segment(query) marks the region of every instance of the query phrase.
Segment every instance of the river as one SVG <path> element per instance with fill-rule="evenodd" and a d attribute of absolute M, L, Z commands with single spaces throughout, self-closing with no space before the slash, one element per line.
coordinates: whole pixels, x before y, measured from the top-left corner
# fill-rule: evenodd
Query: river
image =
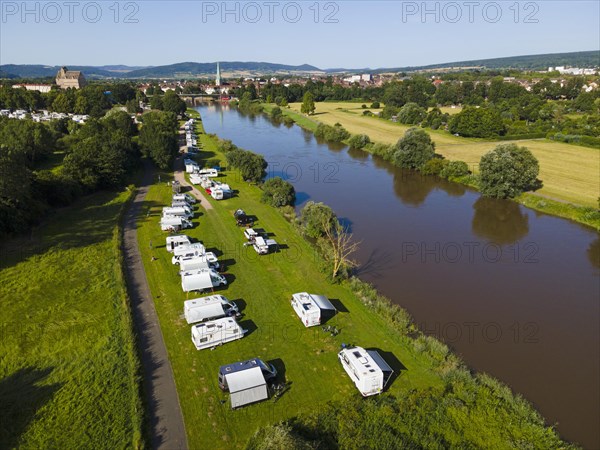
<path fill-rule="evenodd" d="M 268 176 L 281 176 L 295 185 L 298 208 L 309 200 L 324 202 L 332 208 L 362 243 L 357 258 L 360 263 L 359 276 L 408 311 L 423 331 L 441 338 L 475 370 L 490 373 L 532 402 L 550 424 L 556 424 L 561 436 L 591 449 L 600 448 L 600 332 L 600 235 L 586 227 L 525 208 L 513 202 L 484 199 L 476 192 L 460 185 L 402 170 L 375 156 L 340 145 L 331 145 L 318 141 L 312 134 L 298 127 L 272 123 L 266 116 L 248 116 L 226 106 L 212 104 L 199 107 L 206 131 L 231 140 L 238 146 L 262 154 L 269 163 Z"/>

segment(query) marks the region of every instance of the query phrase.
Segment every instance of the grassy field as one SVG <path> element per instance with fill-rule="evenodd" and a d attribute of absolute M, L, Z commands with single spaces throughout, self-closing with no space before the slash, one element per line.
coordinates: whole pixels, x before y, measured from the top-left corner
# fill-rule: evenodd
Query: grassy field
<path fill-rule="evenodd" d="M 2 321 L 0 330 L 0 448 L 85 448 L 106 449 L 143 447 L 142 428 L 143 409 L 139 393 L 138 364 L 120 261 L 118 222 L 122 208 L 129 197 L 128 191 L 119 194 L 103 192 L 83 198 L 70 207 L 59 211 L 27 236 L 1 243 L 0 302 L 2 306 Z"/>
<path fill-rule="evenodd" d="M 596 149 L 555 142 L 545 139 L 508 141 L 529 148 L 540 162 L 540 178 L 543 182 L 543 188 L 537 191 L 540 196 L 584 206 L 597 207 L 600 194 L 600 152 Z M 290 105 L 293 118 L 302 118 L 298 125 L 309 127 L 316 127 L 315 120 L 331 125 L 339 122 L 352 134 L 366 134 L 375 142 L 395 144 L 409 127 L 374 117 L 362 116 L 363 109 L 353 103 L 334 103 L 324 102 L 316 104 L 316 114 L 310 118 L 300 115 L 300 103 L 294 103 Z M 436 144 L 436 152 L 451 160 L 461 160 L 467 162 L 473 171 L 477 172 L 480 157 L 502 142 L 492 142 L 479 139 L 472 139 L 456 137 L 446 132 L 427 130 Z"/>

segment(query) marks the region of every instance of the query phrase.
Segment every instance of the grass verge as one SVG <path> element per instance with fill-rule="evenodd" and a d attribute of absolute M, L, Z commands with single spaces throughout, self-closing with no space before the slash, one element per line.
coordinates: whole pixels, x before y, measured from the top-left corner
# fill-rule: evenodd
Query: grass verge
<path fill-rule="evenodd" d="M 3 243 L 0 277 L 2 313 L 0 348 L 0 395 L 2 406 L 0 410 L 0 441 L 5 448 L 144 448 L 142 432 L 143 411 L 138 374 L 139 366 L 131 324 L 131 318 L 122 269 L 119 220 L 123 209 L 131 195 L 129 190 L 121 193 L 101 192 L 85 197 L 69 207 L 59 211 L 42 226 L 34 230 L 29 237 L 16 238 Z"/>

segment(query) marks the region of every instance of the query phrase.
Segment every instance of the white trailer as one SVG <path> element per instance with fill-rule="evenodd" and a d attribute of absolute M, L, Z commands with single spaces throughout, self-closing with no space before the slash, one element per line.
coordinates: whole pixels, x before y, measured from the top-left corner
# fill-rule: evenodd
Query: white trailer
<path fill-rule="evenodd" d="M 193 256 L 191 257 L 186 257 L 180 258 L 178 262 L 179 266 L 179 271 L 180 275 L 187 272 L 204 269 L 209 269 L 213 268 L 206 258 L 202 256 Z"/>
<path fill-rule="evenodd" d="M 217 269 L 221 266 L 220 265 L 216 256 L 213 252 L 207 252 L 201 253 L 197 251 L 191 250 L 187 253 L 172 256 L 172 264 L 177 265 L 181 265 L 182 261 L 183 261 L 195 258 L 202 258 L 206 260 L 212 268 Z"/>
<path fill-rule="evenodd" d="M 168 236 L 166 239 L 166 245 L 167 251 L 172 253 L 175 249 L 177 247 L 183 245 L 187 245 L 191 244 L 190 238 L 188 236 L 184 235 L 177 235 L 173 236 Z"/>
<path fill-rule="evenodd" d="M 186 202 L 191 205 L 197 203 L 197 199 L 193 196 L 186 193 L 181 193 L 183 194 L 174 194 L 172 198 L 172 201 L 182 201 Z"/>
<path fill-rule="evenodd" d="M 184 316 L 188 324 L 196 323 L 211 319 L 219 318 L 227 316 L 236 316 L 239 312 L 237 305 L 221 295 L 213 295 L 184 301 Z"/>
<path fill-rule="evenodd" d="M 188 219 L 192 219 L 194 214 L 189 206 L 181 206 L 177 207 L 164 207 L 162 211 L 163 216 L 175 216 L 184 217 Z"/>
<path fill-rule="evenodd" d="M 165 216 L 167 217 L 162 217 L 160 223 L 162 231 L 179 231 L 183 229 L 192 227 L 192 223 L 188 220 L 186 218 L 173 216 Z"/>
<path fill-rule="evenodd" d="M 219 188 L 212 188 L 210 193 L 211 197 L 215 199 L 216 200 L 220 200 L 224 199 L 229 198 L 232 196 L 233 192 L 231 189 L 224 189 L 221 187 L 217 187 Z"/>
<path fill-rule="evenodd" d="M 199 171 L 199 166 L 197 163 L 188 161 L 188 162 L 185 163 L 186 173 L 195 173 Z"/>
<path fill-rule="evenodd" d="M 336 309 L 326 296 L 302 292 L 302 293 L 294 293 L 291 299 L 291 304 L 294 310 L 301 320 L 305 327 L 309 327 L 319 325 L 329 318 L 335 315 Z"/>
<path fill-rule="evenodd" d="M 222 318 L 191 326 L 191 338 L 197 350 L 209 348 L 239 339 L 248 331 L 243 329 L 233 318 Z"/>
<path fill-rule="evenodd" d="M 210 177 L 218 177 L 219 175 L 218 171 L 216 169 L 212 168 L 206 168 L 199 170 L 198 174 L 203 175 Z"/>
<path fill-rule="evenodd" d="M 365 397 L 381 393 L 393 374 L 393 370 L 375 350 L 365 350 L 362 346 L 342 349 L 338 354 L 338 358 L 343 367 L 361 394 Z"/>
<path fill-rule="evenodd" d="M 181 284 L 184 292 L 201 291 L 227 284 L 227 279 L 212 269 L 202 269 L 181 273 Z"/>

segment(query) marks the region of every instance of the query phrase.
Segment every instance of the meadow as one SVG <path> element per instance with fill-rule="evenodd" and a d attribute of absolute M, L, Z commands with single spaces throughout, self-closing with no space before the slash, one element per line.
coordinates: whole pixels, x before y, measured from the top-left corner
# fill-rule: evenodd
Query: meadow
<path fill-rule="evenodd" d="M 144 447 L 142 427 L 143 407 L 140 394 L 137 353 L 131 325 L 129 305 L 122 275 L 119 229 L 118 222 L 123 208 L 130 196 L 129 190 L 120 193 L 101 192 L 82 198 L 71 206 L 57 211 L 27 235 L 7 240 L 0 245 L 0 303 L 2 307 L 0 330 L 0 448 L 87 448 L 104 449 Z"/>
<path fill-rule="evenodd" d="M 544 186 L 535 193 L 539 196 L 563 202 L 568 202 L 587 207 L 598 207 L 600 179 L 600 153 L 596 149 L 556 142 L 544 139 L 505 141 L 492 141 L 454 136 L 445 131 L 427 129 L 436 145 L 436 152 L 450 160 L 463 160 L 476 174 L 481 156 L 491 150 L 497 145 L 503 143 L 515 143 L 531 150 L 540 163 L 540 177 Z M 374 117 L 364 116 L 361 106 L 353 103 L 337 102 L 316 103 L 316 111 L 313 117 L 307 117 L 300 114 L 300 103 L 292 103 L 286 113 L 291 115 L 298 124 L 310 129 L 316 128 L 316 121 L 331 125 L 339 123 L 353 134 L 367 134 L 372 141 L 394 145 L 403 135 L 409 126 Z M 447 109 L 450 114 L 457 113 L 459 109 Z"/>

